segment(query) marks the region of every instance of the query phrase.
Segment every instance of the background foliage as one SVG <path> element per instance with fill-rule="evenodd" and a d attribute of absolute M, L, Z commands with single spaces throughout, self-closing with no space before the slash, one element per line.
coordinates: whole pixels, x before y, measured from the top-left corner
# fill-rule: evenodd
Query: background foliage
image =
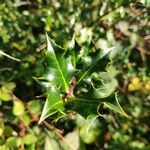
<path fill-rule="evenodd" d="M 15 149 L 53 149 L 95 149 L 149 149 L 150 139 L 149 135 L 150 133 L 149 109 L 150 103 L 150 64 L 149 57 L 150 53 L 149 48 L 150 39 L 149 35 L 150 33 L 149 10 L 150 4 L 149 0 L 106 0 L 102 1 L 96 0 L 36 0 L 29 1 L 15 0 L 1 0 L 0 3 L 0 93 L 0 149 L 4 150 Z M 91 52 L 101 51 L 114 46 L 116 48 L 110 52 L 109 57 L 101 60 L 98 66 L 103 73 L 99 78 L 106 77 L 106 69 L 110 64 L 113 68 L 108 76 L 114 77 L 117 83 L 115 90 L 119 92 L 119 101 L 124 110 L 128 114 L 128 118 L 122 116 L 104 107 L 100 109 L 100 116 L 98 117 L 92 114 L 85 118 L 71 112 L 69 117 L 64 117 L 56 121 L 56 114 L 51 116 L 39 126 L 38 123 L 46 98 L 44 93 L 44 89 L 36 82 L 35 78 L 41 78 L 45 72 L 45 65 L 46 59 L 45 55 L 46 49 L 46 32 L 58 45 L 64 49 L 71 48 L 73 36 L 77 42 L 75 49 L 81 48 L 81 67 L 88 65 L 85 58 Z M 110 91 L 113 88 L 111 83 L 106 91 Z M 89 108 L 86 104 L 82 109 Z M 98 74 L 93 74 L 93 78 Z M 17 57 L 17 60 L 12 59 Z"/>

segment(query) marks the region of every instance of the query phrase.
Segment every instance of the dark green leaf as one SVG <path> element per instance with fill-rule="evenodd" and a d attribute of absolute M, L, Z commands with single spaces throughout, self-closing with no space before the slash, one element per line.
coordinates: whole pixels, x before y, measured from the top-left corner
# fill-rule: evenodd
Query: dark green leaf
<path fill-rule="evenodd" d="M 69 87 L 69 85 L 68 85 L 74 71 L 74 68 L 71 62 L 71 58 L 65 58 L 63 54 L 57 54 L 53 48 L 51 42 L 53 41 L 47 36 L 47 50 L 48 50 L 46 54 L 47 62 L 47 66 L 46 79 L 50 82 L 55 86 L 58 88 L 60 88 L 63 92 L 67 92 Z"/>
<path fill-rule="evenodd" d="M 118 101 L 117 94 L 116 92 L 115 97 L 115 99 L 113 101 L 109 102 L 104 102 L 104 105 L 109 108 L 121 114 L 122 115 L 126 116 L 127 117 L 128 117 L 126 113 L 124 111 L 120 105 Z"/>
<path fill-rule="evenodd" d="M 78 73 L 79 78 L 77 83 L 79 84 L 81 80 L 82 81 L 86 76 L 87 74 L 88 76 L 88 74 L 91 70 L 93 68 L 97 65 L 97 62 L 98 64 L 100 60 L 112 50 L 115 48 L 113 47 L 102 51 L 98 54 L 99 55 L 95 57 L 97 58 L 93 58 L 93 60 L 92 64 L 89 65 L 91 66 L 89 66 L 80 72 L 79 71 L 79 75 Z"/>
<path fill-rule="evenodd" d="M 52 88 L 47 91 L 48 96 L 47 97 L 42 113 L 40 119 L 39 123 L 40 123 L 45 119 L 51 115 L 59 111 L 63 111 L 64 107 L 63 109 L 62 100 L 62 98 L 61 98 L 59 90 L 54 88 L 53 86 Z"/>
<path fill-rule="evenodd" d="M 10 148 L 15 147 L 17 147 L 21 145 L 22 143 L 22 142 L 21 138 L 15 137 L 9 137 L 6 141 L 6 146 Z"/>

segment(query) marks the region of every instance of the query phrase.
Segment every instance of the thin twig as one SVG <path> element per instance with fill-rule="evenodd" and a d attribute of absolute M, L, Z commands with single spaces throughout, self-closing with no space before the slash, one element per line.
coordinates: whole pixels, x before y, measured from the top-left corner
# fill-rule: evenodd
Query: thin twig
<path fill-rule="evenodd" d="M 0 72 L 7 71 L 12 71 L 12 68 L 8 67 L 2 67 L 4 68 L 0 68 Z"/>
<path fill-rule="evenodd" d="M 46 50 L 47 45 L 45 43 L 43 44 L 35 50 L 38 52 L 43 51 L 45 48 Z"/>
<path fill-rule="evenodd" d="M 5 53 L 1 50 L 0 51 L 0 55 L 6 56 L 7 57 L 13 60 L 18 61 L 22 61 L 20 59 L 13 57 Z"/>
<path fill-rule="evenodd" d="M 14 3 L 13 7 L 14 6 L 15 7 L 19 7 L 25 5 L 32 5 L 32 3 L 28 1 L 24 1 L 22 2 L 18 2 Z"/>
<path fill-rule="evenodd" d="M 72 149 L 69 150 L 75 150 L 75 148 L 64 138 L 66 137 L 63 137 L 61 132 L 59 132 L 61 131 L 51 125 L 47 122 L 46 121 L 42 121 L 42 124 L 49 129 L 55 132 L 56 135 L 65 143 Z M 35 117 L 37 117 L 36 115 Z M 39 120 L 39 119 L 38 118 L 38 120 Z"/>
<path fill-rule="evenodd" d="M 118 85 L 117 89 L 126 96 L 127 96 L 126 90 L 125 92 L 124 89 L 120 86 Z"/>
<path fill-rule="evenodd" d="M 143 53 L 149 55 L 150 55 L 150 52 L 142 47 L 140 46 L 136 46 L 137 50 L 138 50 Z"/>

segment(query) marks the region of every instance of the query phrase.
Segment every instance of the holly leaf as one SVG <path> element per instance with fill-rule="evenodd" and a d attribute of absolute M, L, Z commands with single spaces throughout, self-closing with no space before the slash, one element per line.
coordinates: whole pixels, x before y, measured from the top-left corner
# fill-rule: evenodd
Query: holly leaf
<path fill-rule="evenodd" d="M 65 108 L 68 109 L 70 109 L 78 113 L 82 116 L 87 117 L 92 114 L 95 115 L 99 114 L 98 113 L 98 108 L 100 104 L 104 104 L 104 106 L 108 107 L 108 108 L 117 112 L 122 115 L 126 116 L 127 118 L 127 115 L 122 108 L 119 103 L 117 98 L 117 94 L 115 94 L 115 97 L 113 96 L 105 98 L 99 98 L 99 99 L 96 97 L 92 97 L 91 95 L 91 98 L 88 94 L 81 97 L 77 97 L 70 100 L 67 100 L 69 101 L 65 104 Z"/>
<path fill-rule="evenodd" d="M 46 62 L 46 72 L 44 76 L 39 79 L 43 86 L 44 85 L 46 88 L 46 92 L 47 98 L 41 115 L 39 123 L 40 123 L 45 119 L 51 115 L 57 112 L 62 112 L 64 108 L 63 109 L 62 97 L 62 93 L 67 93 L 69 89 L 69 83 L 73 74 L 75 69 L 74 68 L 71 62 L 71 57 L 65 57 L 64 50 L 63 50 L 50 39 L 47 34 L 47 43 Z"/>
<path fill-rule="evenodd" d="M 50 87 L 52 88 L 48 90 L 47 93 L 48 93 L 46 101 L 39 121 L 39 124 L 48 117 L 57 112 L 62 112 L 64 109 L 62 102 L 62 99 L 60 95 L 60 91 L 57 89 L 53 87 Z"/>
<path fill-rule="evenodd" d="M 97 54 L 96 58 L 93 58 L 93 60 L 92 64 L 91 64 L 88 66 L 86 66 L 88 67 L 83 70 L 79 72 L 78 76 L 79 78 L 77 84 L 79 84 L 89 73 L 99 62 L 101 59 L 111 51 L 115 48 L 113 47 L 111 48 L 110 48 L 103 50 L 99 53 Z"/>
<path fill-rule="evenodd" d="M 115 95 L 115 99 L 113 101 L 107 102 L 103 102 L 104 105 L 109 108 L 115 111 L 124 116 L 128 117 L 128 116 L 124 111 L 120 105 L 118 100 L 117 93 Z"/>
<path fill-rule="evenodd" d="M 62 92 L 67 92 L 69 87 L 69 82 L 73 74 L 74 70 L 74 68 L 71 62 L 71 58 L 70 57 L 66 58 L 62 52 L 60 50 L 57 54 L 57 50 L 56 52 L 53 47 L 54 45 L 55 49 L 61 49 L 47 36 L 47 44 L 46 61 L 46 72 L 45 79 L 46 79 L 50 82 L 55 86 L 58 88 L 60 88 Z"/>

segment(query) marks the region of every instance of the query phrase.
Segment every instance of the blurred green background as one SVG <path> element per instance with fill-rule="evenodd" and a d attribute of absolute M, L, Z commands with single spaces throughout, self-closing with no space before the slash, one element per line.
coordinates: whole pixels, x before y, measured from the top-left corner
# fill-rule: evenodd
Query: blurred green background
<path fill-rule="evenodd" d="M 83 150 L 87 149 L 98 150 L 108 149 L 121 150 L 132 150 L 136 149 L 143 150 L 150 150 L 150 56 L 150 1 L 148 0 L 56 0 L 1 0 L 0 3 L 0 150 L 14 150 L 18 149 L 37 150 L 62 150 L 60 149 L 70 150 L 71 148 L 57 136 L 53 130 L 50 130 L 43 125 L 38 125 L 38 121 L 32 114 L 40 115 L 45 99 L 42 95 L 42 89 L 33 77 L 41 77 L 44 72 L 44 60 L 45 62 L 44 52 L 46 48 L 46 40 L 45 35 L 46 33 L 60 46 L 64 48 L 68 47 L 73 36 L 82 48 L 87 51 L 91 49 L 94 51 L 104 49 L 115 46 L 115 50 L 111 52 L 110 56 L 116 69 L 120 71 L 117 77 L 118 83 L 118 90 L 121 96 L 120 101 L 122 107 L 129 116 L 129 118 L 122 117 L 116 113 L 104 110 L 105 118 L 99 117 L 94 123 L 87 134 L 84 133 L 89 123 L 87 118 L 86 122 L 80 115 L 75 119 L 65 118 L 61 119 L 56 122 L 53 121 L 53 117 L 47 119 L 48 122 L 61 130 L 65 138 L 72 146 L 75 150 L 79 149 Z M 14 92 L 13 98 L 18 100 L 12 101 L 12 95 L 8 94 L 9 90 Z M 13 60 L 10 56 L 18 59 L 22 61 Z"/>

